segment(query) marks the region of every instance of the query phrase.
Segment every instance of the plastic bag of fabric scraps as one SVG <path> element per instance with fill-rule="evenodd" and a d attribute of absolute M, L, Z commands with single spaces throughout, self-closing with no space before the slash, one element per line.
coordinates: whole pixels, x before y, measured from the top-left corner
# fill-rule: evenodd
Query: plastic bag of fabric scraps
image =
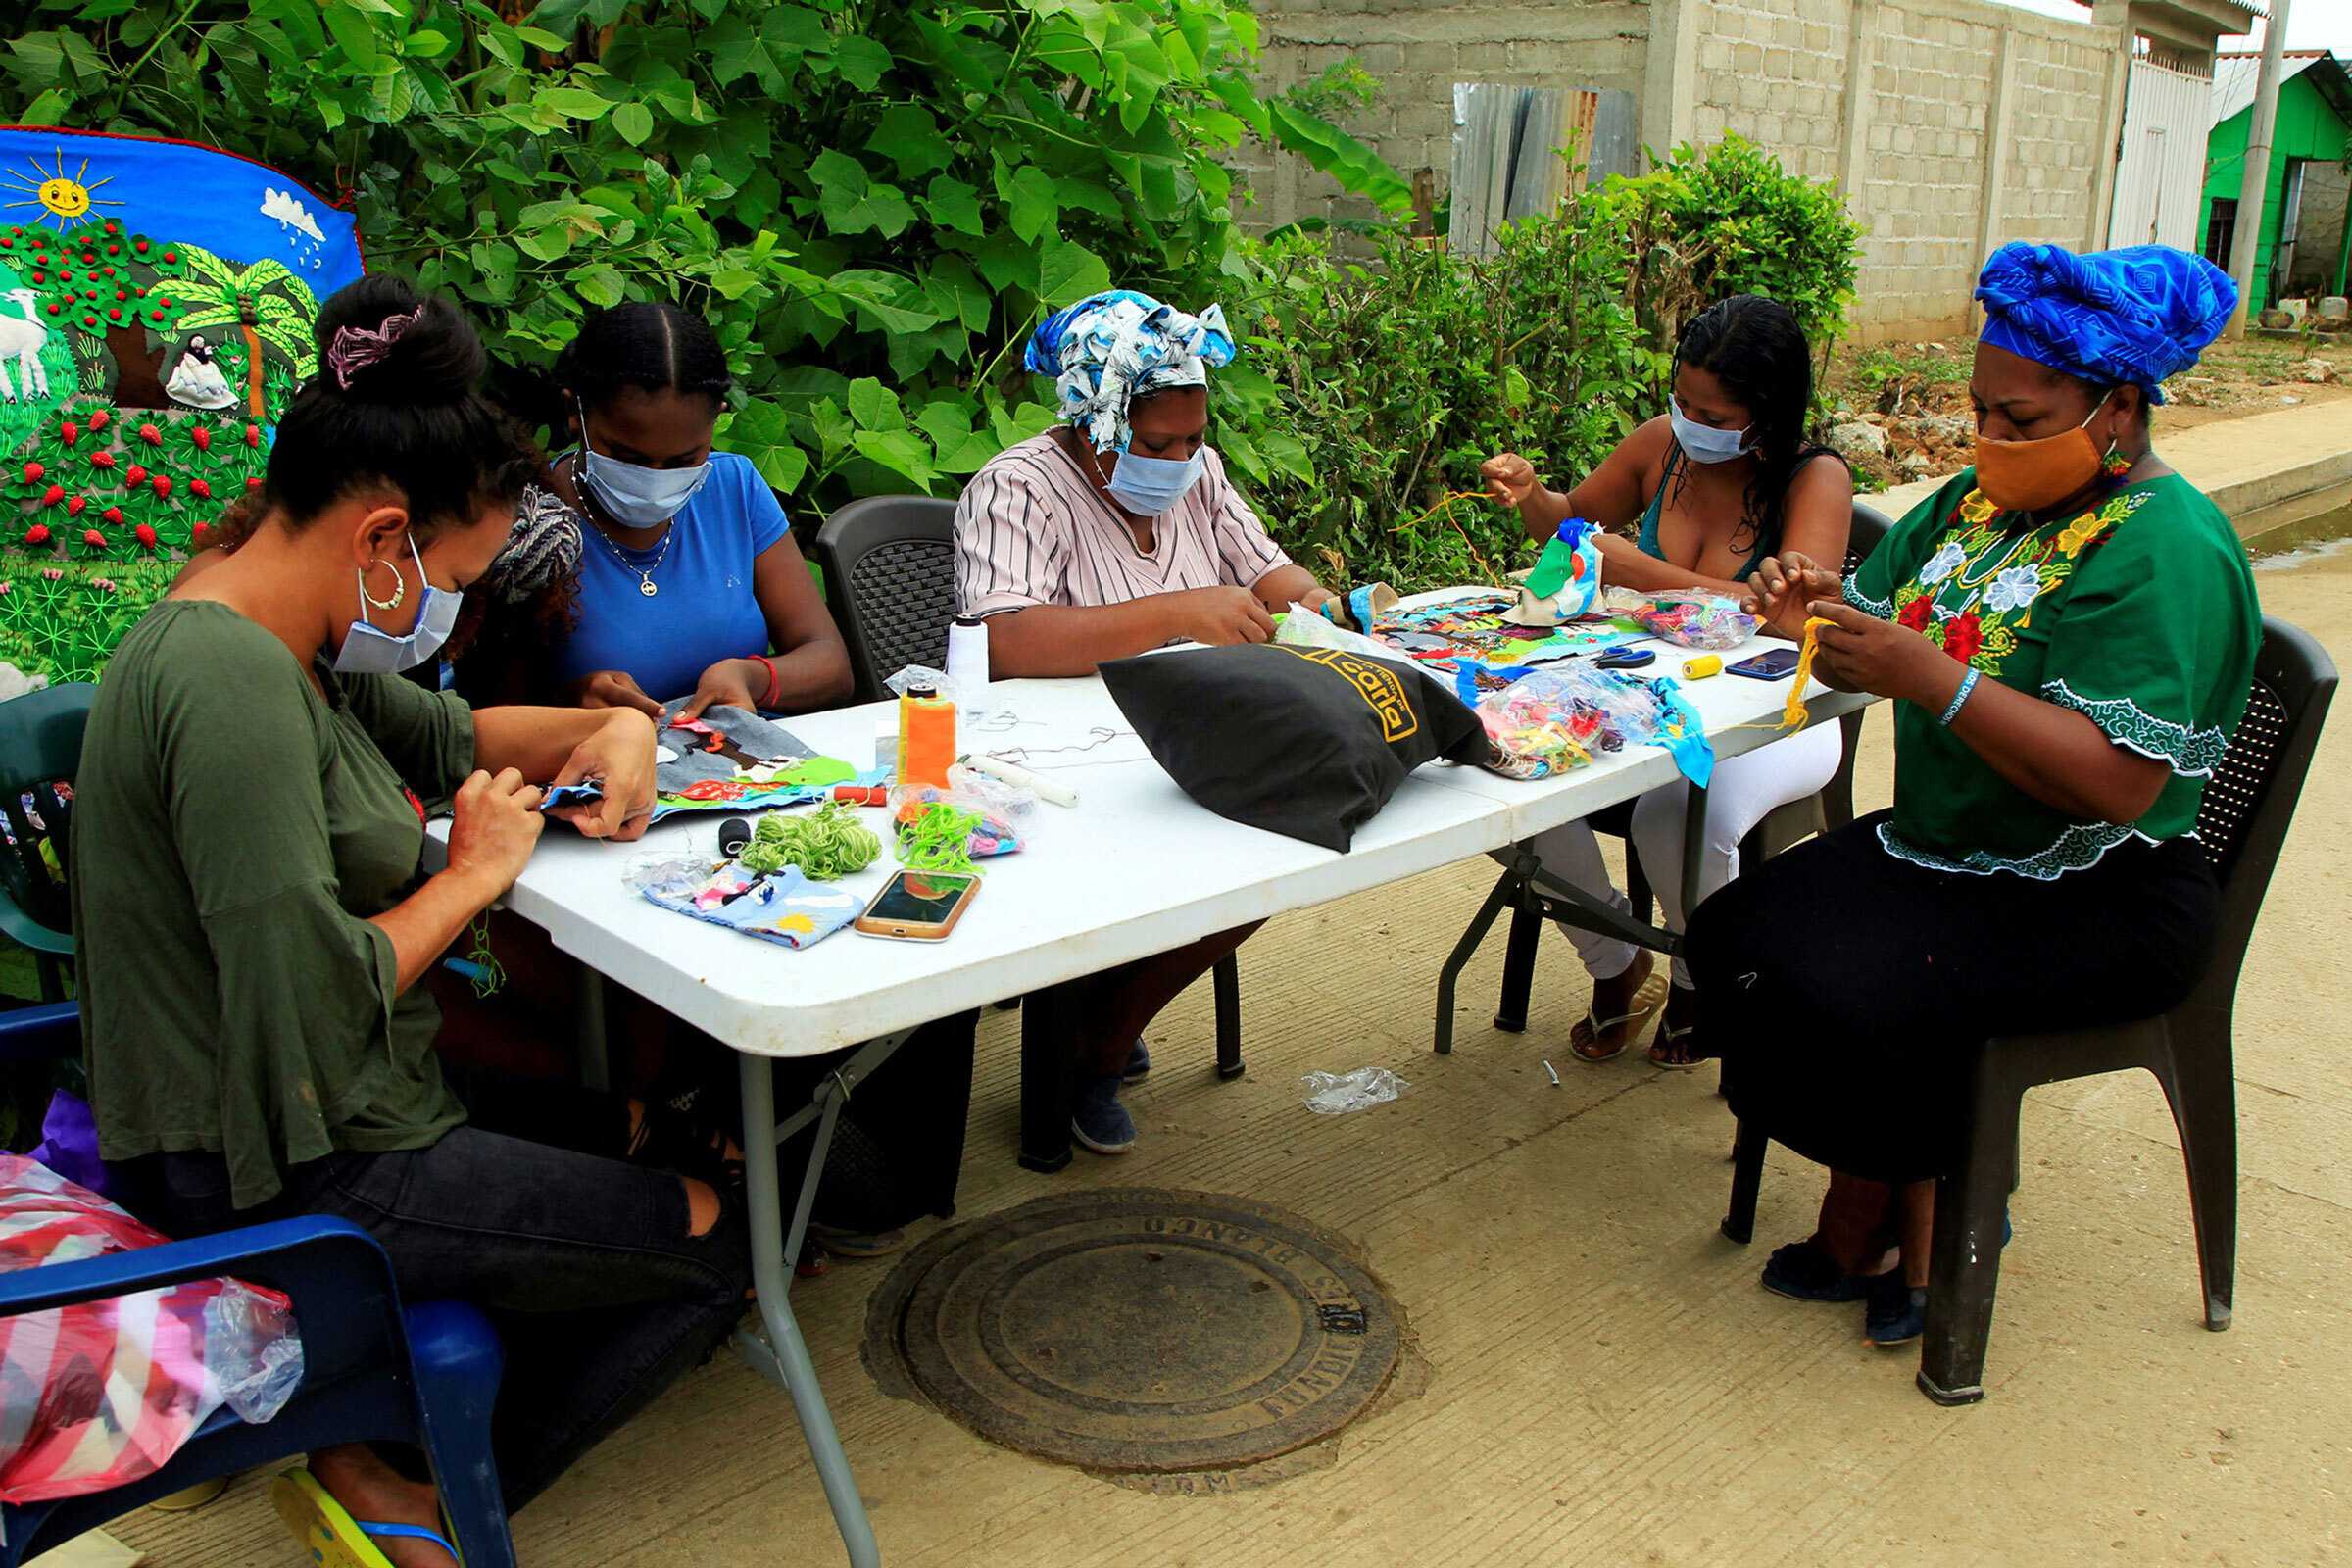
<path fill-rule="evenodd" d="M 1479 699 L 1474 709 L 1499 756 L 1488 767 L 1506 776 L 1524 779 L 1545 778 L 1588 763 L 1596 756 L 1621 750 L 1631 733 L 1639 736 L 1653 724 L 1654 704 L 1637 685 L 1614 673 L 1572 662 L 1541 667 Z"/>
<path fill-rule="evenodd" d="M 859 898 L 833 885 L 814 881 L 793 864 L 771 872 L 755 871 L 734 860 L 715 865 L 705 858 L 649 858 L 632 867 L 625 881 L 659 907 L 797 950 L 813 946 L 854 920 L 864 906 Z"/>
<path fill-rule="evenodd" d="M 1608 608 L 1661 640 L 1703 651 L 1720 652 L 1740 646 L 1753 635 L 1760 621 L 1743 611 L 1737 600 L 1694 588 L 1684 590 L 1641 594 L 1612 590 L 1608 597 Z"/>
<path fill-rule="evenodd" d="M 304 1354 L 286 1296 L 236 1280 L 220 1277 L 0 1320 L 0 1502 L 21 1505 L 107 1491 L 154 1474 L 224 1403 L 246 1422 L 266 1423 L 278 1413 L 302 1382 Z M 0 1273 L 142 1250 L 169 1240 L 95 1195 L 24 1156 L 0 1153 Z"/>
<path fill-rule="evenodd" d="M 891 816 L 897 827 L 896 859 L 907 869 L 945 873 L 970 873 L 976 860 L 1017 852 L 1024 846 L 1021 832 L 1011 819 L 1013 812 L 999 799 L 966 786 L 944 789 L 926 785 L 901 786 L 889 793 Z"/>
<path fill-rule="evenodd" d="M 1338 625 L 1320 613 L 1293 603 L 1284 614 L 1272 640 L 1282 646 L 1329 648 L 1395 662 L 1404 662 L 1397 650 L 1361 633 Z"/>
<path fill-rule="evenodd" d="M 1573 517 L 1561 522 L 1519 590 L 1518 603 L 1510 617 L 1515 624 L 1541 627 L 1559 625 L 1592 612 L 1602 591 L 1602 562 L 1597 529 L 1584 519 Z"/>

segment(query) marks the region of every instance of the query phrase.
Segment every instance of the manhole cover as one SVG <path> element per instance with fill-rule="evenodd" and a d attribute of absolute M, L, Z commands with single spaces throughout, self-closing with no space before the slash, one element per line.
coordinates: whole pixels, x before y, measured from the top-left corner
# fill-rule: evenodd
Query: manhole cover
<path fill-rule="evenodd" d="M 869 1316 L 869 1348 L 899 1363 L 925 1398 L 981 1437 L 1043 1457 L 1102 1471 L 1189 1472 L 1250 1465 L 1327 1438 L 1372 1404 L 1397 1364 L 1402 1327 L 1382 1287 L 1336 1237 L 1271 1206 L 1224 1196 L 1155 1190 L 1109 1190 L 1052 1197 L 934 1236 L 908 1255 L 882 1286 Z"/>

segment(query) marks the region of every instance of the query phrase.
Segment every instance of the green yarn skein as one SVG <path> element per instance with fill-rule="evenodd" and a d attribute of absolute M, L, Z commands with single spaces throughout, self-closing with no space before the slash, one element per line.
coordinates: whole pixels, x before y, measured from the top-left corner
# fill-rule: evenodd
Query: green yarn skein
<path fill-rule="evenodd" d="M 738 857 L 739 863 L 754 873 L 768 874 L 796 864 L 810 880 L 831 881 L 866 868 L 881 855 L 880 837 L 857 820 L 853 812 L 840 802 L 826 802 L 812 816 L 793 817 L 772 814 L 760 819 L 753 838 Z"/>

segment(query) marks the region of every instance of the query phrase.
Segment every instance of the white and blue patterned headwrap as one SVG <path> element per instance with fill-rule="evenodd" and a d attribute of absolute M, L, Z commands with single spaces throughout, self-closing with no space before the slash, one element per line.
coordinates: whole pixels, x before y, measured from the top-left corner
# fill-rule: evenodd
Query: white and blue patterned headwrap
<path fill-rule="evenodd" d="M 1137 291 L 1118 289 L 1095 294 L 1054 315 L 1034 332 L 1024 359 L 1031 372 L 1055 376 L 1059 416 L 1085 434 L 1097 452 L 1127 450 L 1131 436 L 1127 411 L 1133 398 L 1173 387 L 1206 385 L 1206 368 L 1230 363 L 1236 351 L 1220 307 L 1213 304 L 1195 318 Z"/>

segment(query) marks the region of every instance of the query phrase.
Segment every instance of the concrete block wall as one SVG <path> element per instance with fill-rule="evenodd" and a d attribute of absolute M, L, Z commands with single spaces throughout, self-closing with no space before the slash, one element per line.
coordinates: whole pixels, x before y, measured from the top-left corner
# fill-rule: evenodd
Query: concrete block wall
<path fill-rule="evenodd" d="M 1697 39 L 1690 131 L 1702 146 L 1733 132 L 1775 153 L 1789 171 L 1820 181 L 1838 178 L 1843 140 L 1841 108 L 1851 37 L 1849 0 L 1702 0 L 1693 15 Z"/>
<path fill-rule="evenodd" d="M 2013 34 L 2015 63 L 2009 158 L 2003 172 L 1997 238 L 2058 242 L 2076 248 L 2105 241 L 2104 223 L 2093 237 L 2088 220 L 2088 196 L 2097 186 L 2102 162 L 2111 172 L 2116 161 L 2113 143 L 2101 147 L 2107 93 L 2118 51 L 2107 38 L 2055 39 L 2035 31 Z"/>
<path fill-rule="evenodd" d="M 1866 330 L 1899 331 L 1932 324 L 1937 332 L 1953 328 L 1978 268 L 1987 126 L 1998 63 L 1999 29 L 1941 14 L 1932 3 L 1881 8 L 1867 49 L 1865 152 L 1852 184 L 1852 210 L 1867 225 L 1857 289 Z"/>
<path fill-rule="evenodd" d="M 1337 124 L 1374 147 L 1408 179 L 1420 169 L 1433 170 L 1438 200 L 1443 202 L 1452 160 L 1453 87 L 1456 82 L 1622 88 L 1641 95 L 1649 23 L 1648 0 L 1531 0 L 1509 5 L 1487 0 L 1263 0 L 1259 8 L 1264 53 L 1260 79 L 1271 92 L 1316 78 L 1329 65 L 1352 58 L 1383 84 L 1380 99 L 1368 109 L 1334 115 Z M 1234 171 L 1250 183 L 1257 204 L 1245 214 L 1245 225 L 1258 231 L 1306 217 L 1369 216 L 1369 209 L 1295 159 L 1274 160 L 1262 148 L 1249 147 L 1235 160 Z"/>

